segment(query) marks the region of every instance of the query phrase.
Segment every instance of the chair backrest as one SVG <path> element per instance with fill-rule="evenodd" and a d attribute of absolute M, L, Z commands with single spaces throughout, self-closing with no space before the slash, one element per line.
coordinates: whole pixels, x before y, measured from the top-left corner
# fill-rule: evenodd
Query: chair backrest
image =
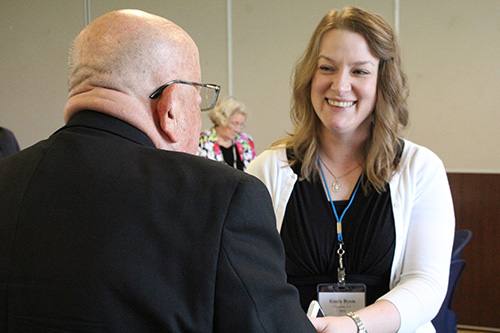
<path fill-rule="evenodd" d="M 459 258 L 460 257 L 466 244 L 468 243 L 472 236 L 472 231 L 465 229 L 460 229 L 455 231 L 451 262 L 448 288 L 446 296 L 438 313 L 432 321 L 437 333 L 457 333 L 457 325 L 456 314 L 451 309 L 453 296 L 460 277 L 465 267 L 465 260 Z"/>
<path fill-rule="evenodd" d="M 17 141 L 13 133 L 9 130 L 5 128 L 0 127 L 0 158 L 6 157 L 15 153 L 19 151 L 19 146 Z"/>
<path fill-rule="evenodd" d="M 467 229 L 461 229 L 455 231 L 454 243 L 453 245 L 452 256 L 451 261 L 455 260 L 460 259 L 461 254 L 466 244 L 468 243 L 472 236 L 472 231 Z"/>
<path fill-rule="evenodd" d="M 442 305 L 436 317 L 432 321 L 432 323 L 435 328 L 437 333 L 457 333 L 457 327 L 456 314 L 451 310 L 451 306 L 454 293 L 460 277 L 465 267 L 465 260 L 461 259 L 452 260 L 450 267 L 450 272 L 448 290 Z"/>
<path fill-rule="evenodd" d="M 451 262 L 450 271 L 449 284 L 448 289 L 443 305 L 446 305 L 447 308 L 451 309 L 451 305 L 453 296 L 457 285 L 460 278 L 465 267 L 466 263 L 464 259 L 458 259 Z"/>

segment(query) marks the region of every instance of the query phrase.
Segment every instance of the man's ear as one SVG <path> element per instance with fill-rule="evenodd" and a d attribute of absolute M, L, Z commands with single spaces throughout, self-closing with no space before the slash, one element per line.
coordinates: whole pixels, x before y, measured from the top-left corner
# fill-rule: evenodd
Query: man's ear
<path fill-rule="evenodd" d="M 178 126 L 177 121 L 177 115 L 174 108 L 175 102 L 173 97 L 173 93 L 174 89 L 166 89 L 159 98 L 156 110 L 158 116 L 161 129 L 168 137 L 171 142 L 174 143 L 178 142 L 180 139 L 180 135 Z"/>

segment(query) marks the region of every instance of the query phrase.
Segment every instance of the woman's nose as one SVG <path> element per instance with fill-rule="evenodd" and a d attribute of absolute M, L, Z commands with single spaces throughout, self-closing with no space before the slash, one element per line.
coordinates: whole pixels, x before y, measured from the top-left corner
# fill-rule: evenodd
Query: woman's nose
<path fill-rule="evenodd" d="M 330 88 L 335 91 L 340 95 L 342 95 L 351 90 L 351 84 L 349 76 L 343 73 L 339 73 L 339 74 L 333 76 L 332 82 Z"/>

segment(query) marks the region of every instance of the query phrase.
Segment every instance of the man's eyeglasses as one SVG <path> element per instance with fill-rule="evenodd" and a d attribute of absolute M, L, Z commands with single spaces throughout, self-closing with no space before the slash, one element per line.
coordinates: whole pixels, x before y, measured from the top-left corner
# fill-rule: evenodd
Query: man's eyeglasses
<path fill-rule="evenodd" d="M 204 84 L 195 82 L 179 80 L 173 80 L 163 85 L 153 92 L 149 97 L 152 99 L 159 97 L 162 93 L 169 85 L 174 84 L 184 84 L 193 85 L 201 87 L 200 92 L 201 100 L 200 107 L 201 111 L 206 111 L 212 109 L 216 104 L 221 87 L 215 84 Z"/>

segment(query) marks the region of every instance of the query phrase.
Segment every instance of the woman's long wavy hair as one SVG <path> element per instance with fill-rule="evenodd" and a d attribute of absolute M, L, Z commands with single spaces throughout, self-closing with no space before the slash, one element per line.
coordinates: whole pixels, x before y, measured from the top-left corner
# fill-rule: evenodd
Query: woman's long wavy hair
<path fill-rule="evenodd" d="M 407 103 L 408 91 L 406 75 L 402 71 L 401 54 L 395 33 L 386 20 L 377 14 L 354 7 L 347 7 L 340 11 L 332 10 L 325 15 L 315 30 L 305 52 L 296 64 L 293 77 L 293 95 L 291 111 L 291 117 L 294 127 L 294 131 L 283 139 L 273 144 L 274 148 L 285 145 L 286 149 L 291 149 L 292 153 L 290 164 L 302 163 L 301 172 L 302 176 L 310 181 L 317 172 L 317 159 L 320 136 L 321 122 L 314 111 L 311 99 L 311 82 L 317 68 L 321 39 L 326 32 L 335 29 L 345 30 L 361 34 L 366 40 L 373 55 L 380 59 L 378 73 L 377 98 L 372 120 L 370 135 L 363 149 L 365 158 L 363 168 L 367 181 L 363 182 L 363 187 L 366 194 L 372 188 L 379 192 L 384 192 L 386 184 L 391 178 L 398 165 L 399 160 L 398 155 L 402 148 L 402 142 L 399 137 L 400 132 L 408 123 L 408 112 Z"/>

